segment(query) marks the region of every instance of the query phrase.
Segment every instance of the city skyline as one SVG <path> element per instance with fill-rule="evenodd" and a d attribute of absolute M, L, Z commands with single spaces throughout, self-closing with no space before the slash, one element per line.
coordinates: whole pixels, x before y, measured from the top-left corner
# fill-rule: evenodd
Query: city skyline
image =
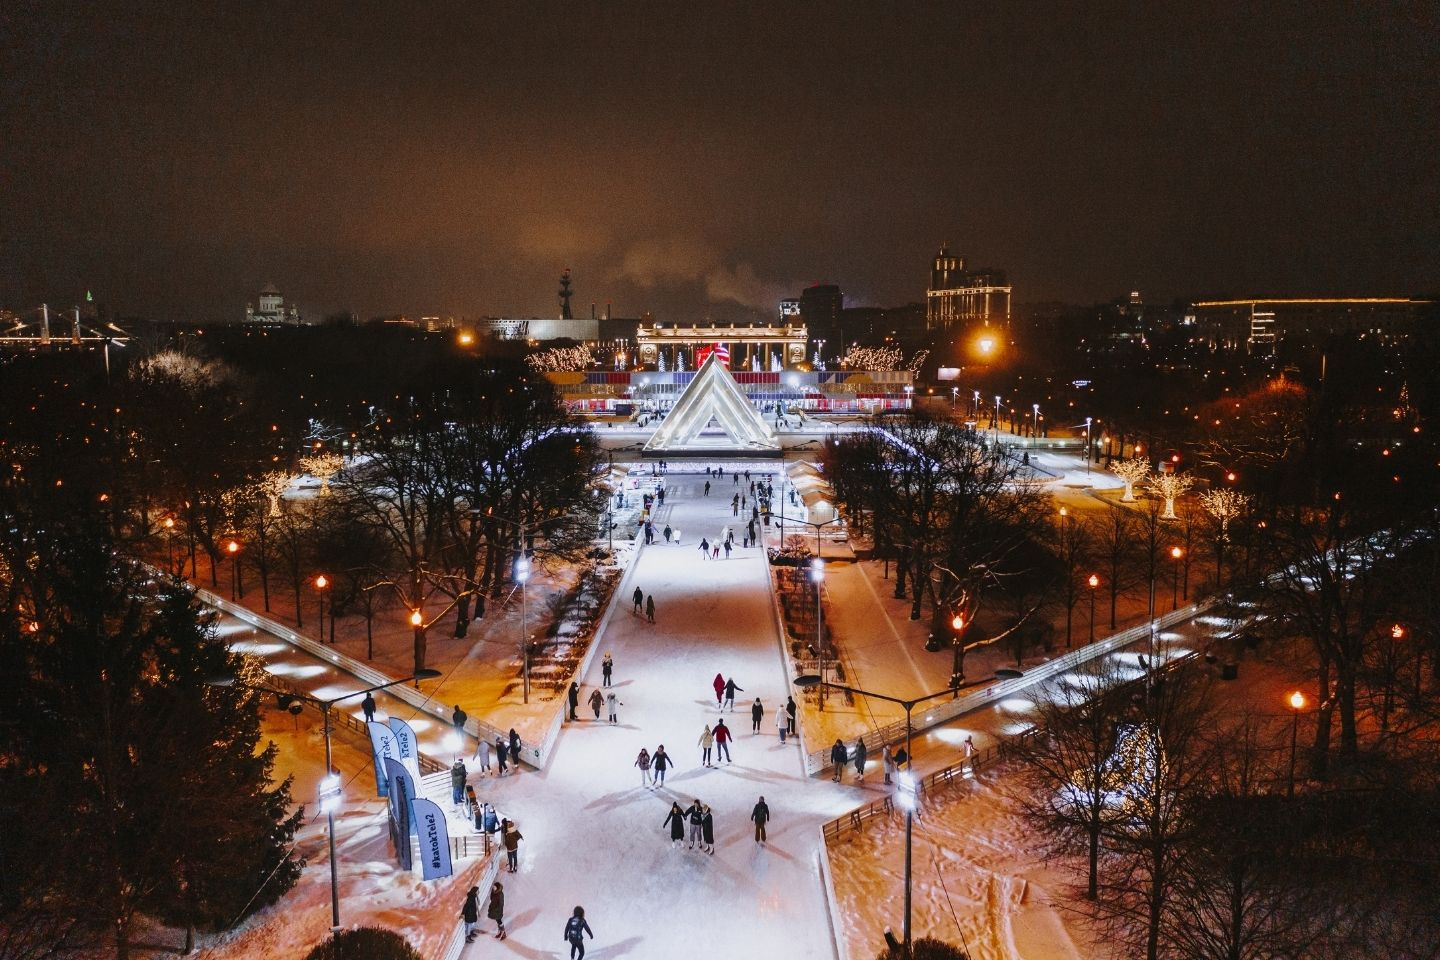
<path fill-rule="evenodd" d="M 274 283 L 312 316 L 333 312 L 545 316 L 557 312 L 555 277 L 573 270 L 576 315 L 611 302 L 614 313 L 768 319 L 778 301 L 817 281 L 838 283 L 852 304 L 888 306 L 923 300 L 928 261 L 941 246 L 1009 273 L 1019 302 L 1106 300 L 1133 288 L 1160 302 L 1177 296 L 1412 295 L 1433 291 L 1440 190 L 1434 168 L 1435 21 L 1401 4 L 1356 12 L 1342 3 L 1192 11 L 1105 4 L 1079 12 L 987 6 L 948 10 L 722 7 L 700 21 L 678 10 L 429 7 L 414 15 L 313 4 L 303 9 L 216 7 L 174 18 L 164 8 L 56 3 L 17 8 L 6 15 L 7 90 L 0 117 L 19 136 L 6 149 L 0 298 L 16 309 L 90 290 L 119 313 L 166 319 L 234 319 L 265 283 Z"/>

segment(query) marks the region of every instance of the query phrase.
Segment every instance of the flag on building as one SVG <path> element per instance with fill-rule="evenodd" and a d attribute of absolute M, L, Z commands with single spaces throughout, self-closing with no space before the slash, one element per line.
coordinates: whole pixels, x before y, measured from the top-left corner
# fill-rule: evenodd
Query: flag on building
<path fill-rule="evenodd" d="M 717 357 L 717 362 L 724 366 L 728 369 L 730 361 L 730 354 L 727 346 L 722 343 L 717 343 L 711 347 L 701 347 L 696 350 L 697 369 L 713 352 Z"/>

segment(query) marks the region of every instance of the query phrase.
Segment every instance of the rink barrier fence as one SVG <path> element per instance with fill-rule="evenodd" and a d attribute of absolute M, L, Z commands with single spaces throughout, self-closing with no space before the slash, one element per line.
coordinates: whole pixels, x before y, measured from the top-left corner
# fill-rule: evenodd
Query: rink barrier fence
<path fill-rule="evenodd" d="M 990 705 L 1098 658 L 1148 638 L 1152 623 L 1147 621 L 1028 669 L 1023 676 L 998 681 L 976 691 L 924 709 L 917 722 L 912 714 L 911 736 L 947 723 L 963 715 Z M 1219 599 L 1212 597 L 1157 618 L 1153 622 L 1156 633 L 1193 618 L 1210 609 Z M 906 723 L 902 718 L 866 734 L 869 748 L 877 751 L 881 746 L 902 743 L 906 737 Z M 832 769 L 827 747 L 805 755 L 806 774 L 814 776 Z"/>
<path fill-rule="evenodd" d="M 196 597 L 203 603 L 268 633 L 352 676 L 369 686 L 381 685 L 397 679 L 294 630 L 241 604 L 230 601 L 204 588 L 194 587 Z M 444 726 L 451 726 L 450 712 L 431 697 L 405 683 L 387 688 L 384 692 L 437 719 Z M 496 738 L 507 738 L 508 734 L 471 716 L 467 721 L 464 732 L 477 740 L 482 736 L 493 743 Z M 526 764 L 538 769 L 543 767 L 547 756 L 537 746 L 528 745 L 523 748 L 521 758 Z M 161 570 L 151 567 L 151 573 L 158 578 L 163 576 Z M 547 749 L 553 747 L 553 737 L 546 740 Z M 344 712 L 332 711 L 332 717 Z"/>
<path fill-rule="evenodd" d="M 458 960 L 466 946 L 463 921 L 457 919 L 449 937 L 438 951 L 431 956 L 430 960 Z M 481 907 L 481 918 L 484 919 L 485 905 L 488 901 L 488 892 L 498 875 L 501 856 L 497 845 L 490 857 L 481 875 L 475 882 L 482 892 Z M 459 914 L 459 906 L 455 907 L 455 914 Z"/>

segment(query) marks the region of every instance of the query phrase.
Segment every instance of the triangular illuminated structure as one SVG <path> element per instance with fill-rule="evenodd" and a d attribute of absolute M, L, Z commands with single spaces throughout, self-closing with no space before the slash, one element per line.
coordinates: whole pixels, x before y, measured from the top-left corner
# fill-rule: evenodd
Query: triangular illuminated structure
<path fill-rule="evenodd" d="M 713 419 L 728 437 L 730 447 L 737 449 L 757 449 L 778 450 L 780 445 L 777 435 L 767 424 L 716 354 L 711 353 L 644 448 L 648 451 L 674 451 L 724 448 L 726 441 L 703 438 L 702 435 Z"/>

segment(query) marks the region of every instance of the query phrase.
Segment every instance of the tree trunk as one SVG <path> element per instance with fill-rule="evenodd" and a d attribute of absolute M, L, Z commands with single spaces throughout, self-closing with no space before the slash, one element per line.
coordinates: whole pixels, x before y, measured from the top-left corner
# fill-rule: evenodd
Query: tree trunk
<path fill-rule="evenodd" d="M 1100 843 L 1101 825 L 1099 812 L 1095 812 L 1088 826 L 1089 841 L 1088 862 L 1088 872 L 1086 896 L 1088 900 L 1095 901 L 1098 897 L 1098 860 Z"/>
<path fill-rule="evenodd" d="M 1316 712 L 1316 728 L 1312 751 L 1311 764 L 1312 775 L 1320 781 L 1328 777 L 1328 757 L 1331 732 L 1330 728 L 1333 705 L 1331 701 L 1330 666 L 1328 659 L 1322 658 L 1318 673 L 1318 689 L 1319 707 Z"/>

